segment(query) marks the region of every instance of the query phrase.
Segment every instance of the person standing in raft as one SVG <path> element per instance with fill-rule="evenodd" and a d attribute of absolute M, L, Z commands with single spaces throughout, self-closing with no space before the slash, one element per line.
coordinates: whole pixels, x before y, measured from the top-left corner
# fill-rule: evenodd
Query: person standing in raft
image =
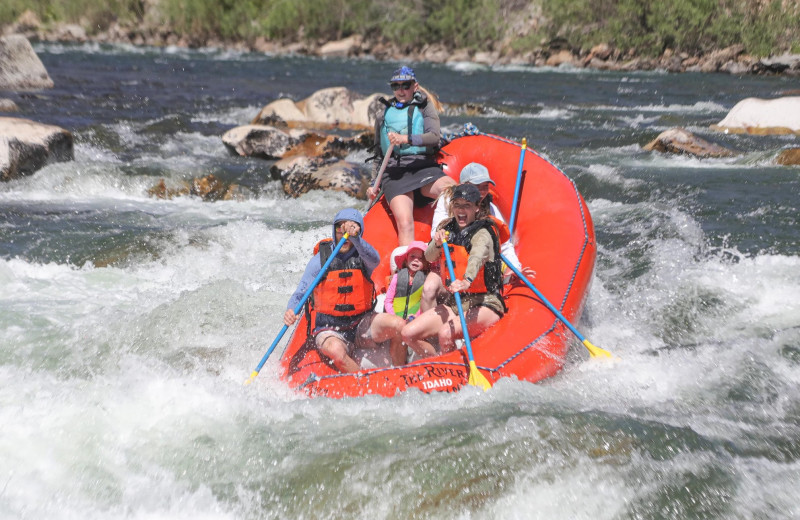
<path fill-rule="evenodd" d="M 424 339 L 436 335 L 443 353 L 454 349 L 456 339 L 464 337 L 453 292 L 461 292 L 462 304 L 470 338 L 474 338 L 490 327 L 502 317 L 506 310 L 501 294 L 503 280 L 501 270 L 499 230 L 497 222 L 489 217 L 488 205 L 476 186 L 466 183 L 458 186 L 453 190 L 450 208 L 450 218 L 442 222 L 425 251 L 425 257 L 429 262 L 440 261 L 439 270 L 442 282 L 451 294 L 444 303 L 424 312 L 417 318 L 404 326 L 401 333 L 403 341 L 422 357 L 435 356 L 436 350 Z M 442 244 L 446 239 L 450 248 L 456 280 L 450 280 Z"/>
<path fill-rule="evenodd" d="M 394 264 L 400 268 L 393 276 L 387 289 L 384 306 L 386 312 L 395 314 L 406 320 L 415 319 L 420 313 L 420 307 L 423 285 L 426 279 L 428 263 L 424 258 L 424 254 L 427 244 L 421 241 L 413 241 L 398 254 L 393 257 Z"/>
<path fill-rule="evenodd" d="M 375 118 L 375 140 L 380 146 L 380 157 L 384 157 L 389 147 L 393 145 L 392 153 L 380 182 L 380 186 L 370 187 L 366 192 L 372 201 L 382 188 L 394 218 L 397 229 L 399 245 L 409 245 L 414 239 L 413 209 L 415 205 L 420 206 L 430 203 L 438 197 L 444 189 L 456 183 L 445 174 L 435 159 L 441 134 L 438 110 L 442 109 L 437 99 L 418 84 L 413 69 L 404 66 L 394 71 L 389 83 L 395 96 L 390 100 L 379 99 L 387 108 Z"/>
<path fill-rule="evenodd" d="M 330 265 L 326 274 L 314 289 L 309 303 L 317 311 L 313 332 L 316 348 L 333 362 L 334 366 L 342 372 L 357 372 L 361 367 L 351 356 L 355 348 L 377 348 L 382 341 L 390 340 L 393 360 L 397 356 L 398 365 L 405 360 L 405 349 L 398 334 L 406 321 L 393 314 L 374 314 L 375 292 L 370 276 L 380 260 L 379 254 L 372 245 L 361 238 L 363 220 L 359 210 L 345 209 L 337 213 L 333 222 L 333 239 L 324 239 L 317 244 L 314 255 L 307 265 L 300 283 L 289 300 L 284 316 L 284 323 L 291 327 L 299 318 L 293 310 L 316 277 L 344 234 L 348 232 L 348 238 Z"/>

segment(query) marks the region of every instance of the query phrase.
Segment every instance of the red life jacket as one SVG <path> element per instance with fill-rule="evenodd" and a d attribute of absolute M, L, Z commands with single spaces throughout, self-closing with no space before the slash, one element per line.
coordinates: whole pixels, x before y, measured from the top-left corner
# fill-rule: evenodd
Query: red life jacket
<path fill-rule="evenodd" d="M 311 305 L 317 312 L 333 316 L 355 316 L 371 310 L 374 306 L 374 287 L 362 259 L 357 252 L 345 261 L 337 257 L 333 259 L 325 275 L 314 289 L 312 296 Z M 315 254 L 319 251 L 321 266 L 327 261 L 333 250 L 333 239 L 324 239 L 317 244 L 314 249 Z"/>

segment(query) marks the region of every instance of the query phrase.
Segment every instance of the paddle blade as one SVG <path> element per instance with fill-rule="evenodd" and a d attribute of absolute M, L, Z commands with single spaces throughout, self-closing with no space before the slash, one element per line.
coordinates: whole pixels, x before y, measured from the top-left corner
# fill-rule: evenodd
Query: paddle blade
<path fill-rule="evenodd" d="M 468 381 L 468 385 L 481 387 L 486 392 L 492 385 L 480 371 L 477 367 L 474 361 L 470 361 L 469 364 L 470 368 L 470 372 Z"/>
<path fill-rule="evenodd" d="M 252 383 L 257 375 L 258 375 L 258 371 L 253 371 L 250 376 L 243 384 L 245 386 L 246 386 Z"/>
<path fill-rule="evenodd" d="M 608 351 L 598 347 L 594 345 L 586 338 L 583 342 L 584 346 L 588 349 L 591 357 L 602 357 L 613 358 L 612 354 Z"/>

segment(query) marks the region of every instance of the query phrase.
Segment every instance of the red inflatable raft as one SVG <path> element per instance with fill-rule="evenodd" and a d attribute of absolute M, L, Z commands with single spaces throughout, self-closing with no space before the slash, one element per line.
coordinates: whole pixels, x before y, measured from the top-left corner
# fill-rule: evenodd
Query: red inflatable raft
<path fill-rule="evenodd" d="M 528 148 L 524 153 L 523 172 L 515 227 L 516 251 L 522 265 L 535 271 L 534 286 L 573 324 L 577 322 L 587 295 L 595 264 L 596 248 L 593 224 L 587 207 L 573 182 L 559 169 Z M 470 365 L 464 348 L 399 367 L 379 366 L 367 356 L 361 365 L 371 367 L 354 374 L 342 374 L 320 356 L 307 337 L 307 325 L 304 317 L 296 327 L 281 360 L 281 376 L 292 387 L 302 390 L 311 396 L 341 397 L 373 394 L 391 396 L 414 387 L 425 392 L 458 390 L 468 383 Z M 556 374 L 563 365 L 572 334 L 525 284 L 506 285 L 504 295 L 508 312 L 499 322 L 471 342 L 475 361 L 483 375 L 492 383 L 505 376 L 535 382 Z M 522 145 L 493 135 L 479 134 L 455 138 L 442 148 L 439 158 L 445 172 L 457 180 L 462 167 L 471 162 L 484 163 L 495 183 L 494 200 L 508 222 L 512 208 Z M 381 253 L 382 262 L 372 275 L 378 292 L 385 290 L 389 273 L 389 255 L 397 245 L 396 230 L 385 199 L 380 199 L 364 216 L 364 238 Z M 415 236 L 428 243 L 433 208 L 425 207 L 415 210 Z"/>

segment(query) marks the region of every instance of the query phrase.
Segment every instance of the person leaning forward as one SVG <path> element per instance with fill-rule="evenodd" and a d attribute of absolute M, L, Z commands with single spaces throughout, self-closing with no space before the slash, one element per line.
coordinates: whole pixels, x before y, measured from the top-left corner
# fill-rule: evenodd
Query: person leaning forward
<path fill-rule="evenodd" d="M 397 228 L 399 245 L 409 245 L 414 239 L 413 209 L 415 205 L 424 205 L 436 199 L 445 188 L 456 183 L 444 173 L 435 158 L 441 134 L 437 99 L 418 84 L 414 70 L 404 65 L 392 74 L 390 83 L 394 96 L 391 100 L 381 99 L 386 109 L 375 118 L 375 140 L 380 146 L 382 158 L 392 145 L 392 153 L 378 187 L 369 187 L 367 193 L 370 199 L 374 199 L 382 188 L 391 209 Z"/>
<path fill-rule="evenodd" d="M 333 362 L 334 366 L 342 372 L 357 372 L 361 366 L 351 357 L 355 348 L 378 348 L 382 342 L 390 339 L 392 360 L 400 364 L 405 360 L 406 350 L 400 341 L 399 333 L 405 321 L 397 315 L 373 312 L 375 301 L 375 293 L 371 275 L 380 260 L 379 252 L 371 245 L 360 237 L 363 230 L 363 220 L 359 210 L 346 209 L 337 213 L 333 222 L 333 240 L 326 239 L 317 244 L 314 255 L 308 263 L 298 287 L 289 300 L 284 316 L 284 323 L 290 327 L 300 318 L 293 311 L 345 233 L 349 236 L 331 263 L 326 274 L 314 289 L 310 301 L 317 313 L 312 333 L 316 348 Z"/>

